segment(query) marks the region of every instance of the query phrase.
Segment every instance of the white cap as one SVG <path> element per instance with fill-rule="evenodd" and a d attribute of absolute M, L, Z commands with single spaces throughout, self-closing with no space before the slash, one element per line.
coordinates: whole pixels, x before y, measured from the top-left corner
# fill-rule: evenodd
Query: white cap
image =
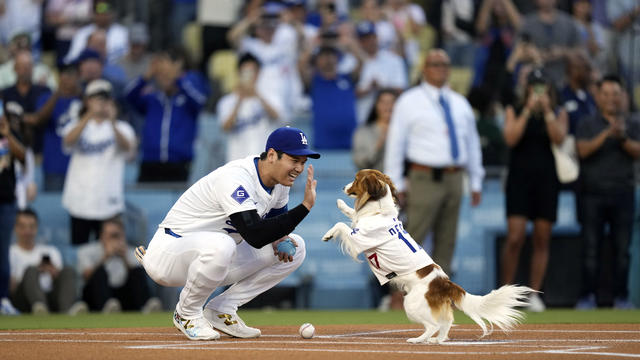
<path fill-rule="evenodd" d="M 92 80 L 86 87 L 85 90 L 85 96 L 88 97 L 96 95 L 104 95 L 110 97 L 112 96 L 112 86 L 110 82 L 106 80 L 102 79 Z"/>

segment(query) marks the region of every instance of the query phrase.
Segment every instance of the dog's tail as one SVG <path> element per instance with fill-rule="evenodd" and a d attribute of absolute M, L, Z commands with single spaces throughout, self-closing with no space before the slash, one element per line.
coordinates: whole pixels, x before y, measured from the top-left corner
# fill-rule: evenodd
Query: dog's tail
<path fill-rule="evenodd" d="M 467 293 L 460 287 L 453 283 L 459 290 L 453 291 L 451 298 L 456 306 L 466 314 L 483 329 L 483 337 L 493 331 L 493 325 L 497 326 L 506 332 L 512 329 L 523 320 L 525 314 L 515 308 L 528 305 L 527 296 L 530 293 L 535 291 L 528 287 L 524 286 L 506 285 L 492 291 L 488 295 L 480 296 Z M 485 320 L 489 323 L 490 329 L 488 330 Z"/>

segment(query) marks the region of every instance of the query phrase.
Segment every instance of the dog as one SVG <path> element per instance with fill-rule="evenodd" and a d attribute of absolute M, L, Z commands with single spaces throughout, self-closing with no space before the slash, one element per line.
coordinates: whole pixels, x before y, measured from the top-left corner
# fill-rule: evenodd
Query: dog
<path fill-rule="evenodd" d="M 343 252 L 357 261 L 359 253 L 364 253 L 370 267 L 382 286 L 389 281 L 405 293 L 404 302 L 404 309 L 409 320 L 424 325 L 425 331 L 419 337 L 407 339 L 408 343 L 434 343 L 441 344 L 447 340 L 449 331 L 453 321 L 452 303 L 470 317 L 483 329 L 482 337 L 492 332 L 494 324 L 507 333 L 523 320 L 524 314 L 515 308 L 528 305 L 528 294 L 535 291 L 528 287 L 522 286 L 506 285 L 483 296 L 469 294 L 463 288 L 449 280 L 448 276 L 411 237 L 398 219 L 396 189 L 389 177 L 377 170 L 365 169 L 356 173 L 355 180 L 344 187 L 345 194 L 355 198 L 355 205 L 352 209 L 342 199 L 337 199 L 337 206 L 352 222 L 351 226 L 341 222 L 337 223 L 323 235 L 323 242 L 337 237 Z M 437 337 L 432 336 L 438 331 Z M 489 323 L 489 330 L 485 321 Z"/>

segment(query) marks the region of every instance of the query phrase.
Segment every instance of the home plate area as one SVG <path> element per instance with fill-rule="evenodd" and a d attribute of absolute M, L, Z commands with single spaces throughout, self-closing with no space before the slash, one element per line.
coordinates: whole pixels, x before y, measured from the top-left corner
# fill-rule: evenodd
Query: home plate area
<path fill-rule="evenodd" d="M 148 328 L 6 331 L 0 332 L 0 358 L 25 360 L 38 359 L 102 359 L 125 358 L 129 360 L 144 359 L 160 360 L 181 358 L 196 359 L 261 359 L 274 360 L 297 359 L 349 360 L 372 359 L 416 359 L 429 357 L 429 359 L 595 359 L 640 358 L 640 324 L 601 324 L 555 325 L 522 325 L 507 335 L 498 330 L 483 338 L 478 338 L 482 331 L 475 325 L 454 326 L 449 333 L 451 340 L 442 345 L 408 344 L 405 339 L 421 334 L 421 330 L 415 325 L 333 325 L 316 327 L 316 336 L 312 339 L 302 339 L 297 333 L 297 326 L 283 326 L 261 327 L 264 335 L 257 339 L 237 339 L 225 336 L 217 341 L 190 341 L 173 328 Z"/>

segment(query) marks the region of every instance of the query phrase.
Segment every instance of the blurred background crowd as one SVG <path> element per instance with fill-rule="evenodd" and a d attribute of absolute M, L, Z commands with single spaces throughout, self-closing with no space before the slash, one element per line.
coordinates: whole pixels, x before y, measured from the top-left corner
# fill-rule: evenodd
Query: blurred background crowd
<path fill-rule="evenodd" d="M 640 102 L 640 3 L 634 0 L 191 0 L 0 0 L 0 97 L 3 115 L 0 125 L 0 293 L 3 314 L 129 310 L 156 311 L 163 306 L 133 257 L 132 245 L 149 241 L 135 237 L 135 211 L 124 200 L 129 188 L 184 188 L 194 180 L 195 158 L 208 156 L 207 172 L 225 162 L 261 152 L 267 136 L 274 128 L 289 124 L 307 129 L 315 150 L 350 151 L 355 167 L 386 170 L 385 146 L 398 132 L 389 131 L 408 89 L 439 77 L 450 92 L 463 96 L 451 105 L 455 117 L 460 106 L 468 105 L 476 128 L 463 132 L 477 134 L 477 147 L 461 147 L 462 166 L 469 172 L 474 202 L 479 203 L 482 177 L 507 177 L 505 187 L 508 231 L 501 261 L 501 282 L 513 282 L 529 219 L 534 222 L 530 286 L 542 290 L 552 226 L 556 219 L 558 191 L 573 191 L 584 240 L 583 280 L 598 277 L 598 254 L 607 228 L 614 244 L 615 308 L 633 308 L 628 296 L 629 247 L 634 210 L 634 159 L 640 155 L 640 131 L 635 114 Z M 46 193 L 58 193 L 69 218 L 68 243 L 74 247 L 76 259 L 67 264 L 55 246 L 37 241 L 39 220 L 50 215 L 30 205 Z M 562 142 L 572 136 L 581 164 L 581 178 L 566 184 L 559 183 L 549 144 Z M 199 155 L 195 140 L 207 136 L 199 125 L 203 118 L 214 119 L 216 125 L 208 128 L 225 146 Z M 444 164 L 419 161 L 409 148 L 405 172 L 432 171 L 437 182 L 435 167 Z M 598 306 L 593 283 L 585 280 L 578 308 L 589 309 Z M 448 269 L 454 242 L 443 257 L 434 259 Z M 418 241 L 430 232 L 439 241 L 436 228 L 419 230 Z M 133 166 L 136 179 L 125 187 L 125 177 Z M 441 103 L 444 118 L 449 119 L 449 103 Z M 533 310 L 544 311 L 544 303 L 538 298 Z M 459 168 L 444 167 L 445 178 Z M 420 212 L 408 220 L 417 225 Z"/>

